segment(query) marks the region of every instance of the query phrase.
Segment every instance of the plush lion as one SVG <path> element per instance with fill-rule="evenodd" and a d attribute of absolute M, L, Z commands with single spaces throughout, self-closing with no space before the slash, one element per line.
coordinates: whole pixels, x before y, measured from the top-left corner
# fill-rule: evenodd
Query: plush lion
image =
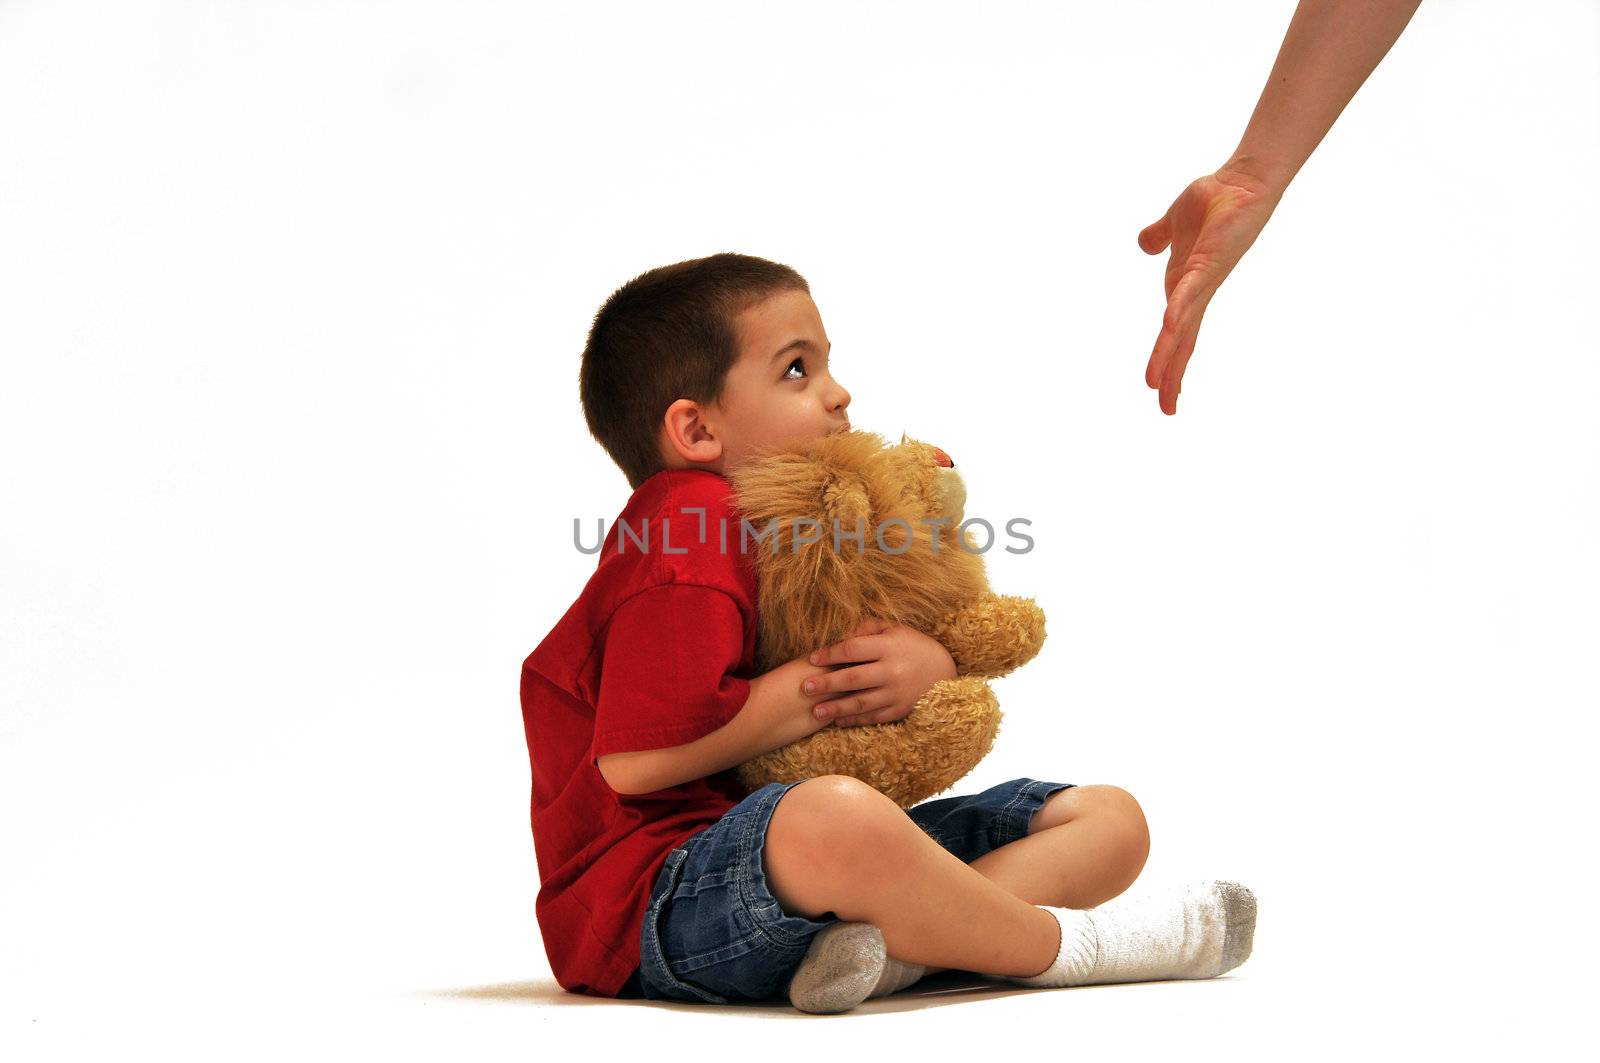
<path fill-rule="evenodd" d="M 960 532 L 966 489 L 948 456 L 938 448 L 906 436 L 894 447 L 875 433 L 851 429 L 789 448 L 769 450 L 730 475 L 739 516 L 748 523 L 759 584 L 758 669 L 764 671 L 841 639 L 869 616 L 912 626 L 938 640 L 952 656 L 959 675 L 931 686 L 907 717 L 891 723 L 845 727 L 831 726 L 737 767 L 737 778 L 750 792 L 773 781 L 796 781 L 832 773 L 856 777 L 907 808 L 950 787 L 989 753 L 1002 716 L 987 679 L 1003 676 L 1036 656 L 1045 637 L 1043 612 L 1032 599 L 995 595 L 988 586 L 980 544 L 970 531 Z"/>

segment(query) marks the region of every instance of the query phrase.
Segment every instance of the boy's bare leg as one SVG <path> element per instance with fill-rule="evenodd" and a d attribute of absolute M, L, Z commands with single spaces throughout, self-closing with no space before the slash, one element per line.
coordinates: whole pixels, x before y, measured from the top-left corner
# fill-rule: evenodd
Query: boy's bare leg
<path fill-rule="evenodd" d="M 1132 884 L 1144 866 L 1149 850 L 1149 835 L 1143 813 L 1133 796 L 1117 786 L 1079 785 L 1051 794 L 1031 819 L 1027 836 L 995 849 L 967 865 L 1013 895 L 1033 905 L 1091 908 L 1121 894 Z M 927 975 L 939 973 L 947 967 L 928 967 Z"/>
<path fill-rule="evenodd" d="M 887 952 L 901 962 L 1014 976 L 1038 975 L 1053 964 L 1062 938 L 1053 914 L 1020 897 L 940 846 L 885 796 L 847 776 L 823 776 L 790 788 L 779 801 L 768 828 L 764 858 L 769 887 L 785 912 L 816 918 L 829 911 L 844 921 L 872 923 L 882 931 Z M 1006 848 L 1036 839 L 1034 834 Z"/>
<path fill-rule="evenodd" d="M 1031 819 L 1027 836 L 988 853 L 969 865 L 1022 900 L 1035 904 L 1089 909 L 1127 891 L 1142 870 L 1149 853 L 1148 828 L 1140 806 L 1126 790 L 1109 785 L 1082 785 L 1052 793 Z"/>
<path fill-rule="evenodd" d="M 825 776 L 788 788 L 773 811 L 763 855 L 769 886 L 781 906 L 794 914 L 818 918 L 830 912 L 840 920 L 818 934 L 790 984 L 790 1002 L 803 1011 L 837 1012 L 909 984 L 928 969 L 959 968 L 990 978 L 1039 988 L 1181 978 L 1213 978 L 1235 968 L 1250 956 L 1256 918 L 1256 897 L 1240 883 L 1221 881 L 1187 882 L 1141 898 L 1127 898 L 1086 910 L 1057 905 L 1036 905 L 1016 896 L 939 845 L 887 797 L 851 777 Z M 1012 843 L 1041 842 L 1059 828 L 1050 827 Z"/>

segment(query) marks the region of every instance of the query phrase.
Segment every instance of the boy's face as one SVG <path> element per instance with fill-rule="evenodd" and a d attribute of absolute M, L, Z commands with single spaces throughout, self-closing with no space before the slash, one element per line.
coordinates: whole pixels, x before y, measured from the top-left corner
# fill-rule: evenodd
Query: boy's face
<path fill-rule="evenodd" d="M 728 374 L 721 399 L 705 406 L 680 398 L 666 412 L 663 428 L 663 457 L 669 468 L 706 468 L 726 475 L 744 464 L 760 447 L 815 439 L 850 427 L 846 411 L 851 396 L 828 372 L 830 346 L 816 304 L 805 291 L 779 292 L 747 308 L 733 321 L 740 355 Z"/>

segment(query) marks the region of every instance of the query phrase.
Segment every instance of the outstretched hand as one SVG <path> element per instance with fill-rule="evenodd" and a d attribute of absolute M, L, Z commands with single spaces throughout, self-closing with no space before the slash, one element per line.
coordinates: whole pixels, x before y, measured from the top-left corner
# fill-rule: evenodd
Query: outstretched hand
<path fill-rule="evenodd" d="M 1173 416 L 1186 367 L 1192 354 L 1202 318 L 1213 295 L 1261 232 L 1281 196 L 1256 179 L 1220 172 L 1196 179 L 1175 199 L 1163 217 L 1138 233 L 1139 248 L 1152 256 L 1172 247 L 1165 272 L 1166 310 L 1145 374 L 1147 386 L 1158 389 L 1161 411 Z"/>

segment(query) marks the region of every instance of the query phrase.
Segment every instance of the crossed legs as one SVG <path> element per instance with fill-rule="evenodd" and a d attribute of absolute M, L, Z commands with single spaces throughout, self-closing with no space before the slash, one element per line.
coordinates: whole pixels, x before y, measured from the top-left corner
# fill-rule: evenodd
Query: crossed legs
<path fill-rule="evenodd" d="M 881 930 L 888 954 L 903 962 L 925 965 L 931 973 L 948 968 L 1016 976 L 1036 975 L 1051 965 L 1061 940 L 1056 918 L 1037 905 L 1090 908 L 1120 894 L 1138 877 L 1148 853 L 1149 837 L 1142 811 L 1126 790 L 1106 785 L 1075 786 L 1053 794 L 1032 818 L 1027 835 L 967 864 L 934 841 L 889 798 L 849 776 L 830 775 L 808 780 L 786 791 L 773 812 L 765 841 L 764 868 L 770 890 L 786 913 L 816 918 L 829 911 L 842 920 L 872 923 Z"/>

